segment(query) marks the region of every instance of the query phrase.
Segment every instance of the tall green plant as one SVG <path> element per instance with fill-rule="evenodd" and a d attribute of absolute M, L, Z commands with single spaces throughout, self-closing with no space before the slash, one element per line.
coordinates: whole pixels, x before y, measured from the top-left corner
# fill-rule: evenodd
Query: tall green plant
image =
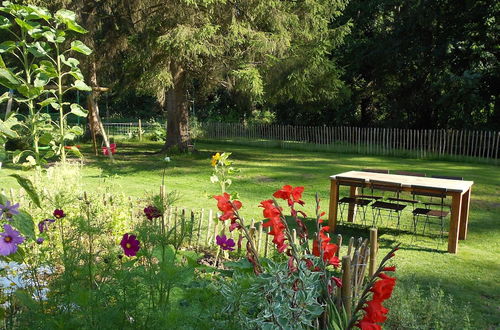
<path fill-rule="evenodd" d="M 66 160 L 65 142 L 72 140 L 84 133 L 79 126 L 68 127 L 67 117 L 70 113 L 80 117 L 87 117 L 87 111 L 77 104 L 64 101 L 64 95 L 71 90 L 92 91 L 86 83 L 79 67 L 80 62 L 70 55 L 76 53 L 87 55 L 91 54 L 91 49 L 78 40 L 74 40 L 69 43 L 68 36 L 74 32 L 81 34 L 88 32 L 76 22 L 76 16 L 74 12 L 64 9 L 58 10 L 53 16 L 47 9 L 31 5 L 23 6 L 4 1 L 0 9 L 0 29 L 13 39 L 3 41 L 0 45 L 0 56 L 4 53 L 7 63 L 0 59 L 0 84 L 19 93 L 15 99 L 18 103 L 26 105 L 28 109 L 25 124 L 33 143 L 34 151 L 24 151 L 23 154 L 33 153 L 38 164 L 55 154 L 59 155 L 62 162 Z M 58 121 L 53 121 L 45 114 L 41 113 L 42 108 L 49 105 L 59 113 Z M 49 144 L 53 149 L 41 157 L 40 150 L 40 143 Z M 74 152 L 79 154 L 77 148 L 70 148 Z"/>

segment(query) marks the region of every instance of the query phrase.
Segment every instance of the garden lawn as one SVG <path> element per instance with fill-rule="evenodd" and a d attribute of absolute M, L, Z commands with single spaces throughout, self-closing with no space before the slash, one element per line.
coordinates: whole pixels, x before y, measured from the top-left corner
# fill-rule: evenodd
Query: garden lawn
<path fill-rule="evenodd" d="M 210 157 L 216 152 L 233 152 L 234 166 L 242 170 L 234 176 L 229 192 L 238 192 L 243 205 L 241 212 L 246 218 L 261 219 L 261 210 L 257 207 L 260 201 L 271 197 L 273 192 L 285 184 L 304 186 L 305 213 L 314 217 L 314 198 L 316 191 L 322 199 L 322 209 L 328 210 L 329 188 L 329 176 L 337 173 L 365 168 L 380 168 L 418 172 L 424 172 L 428 175 L 463 176 L 465 180 L 474 180 L 472 195 L 468 240 L 459 242 L 459 253 L 454 255 L 443 252 L 447 249 L 446 241 L 439 247 L 441 251 L 434 250 L 439 240 L 430 243 L 411 244 L 411 235 L 398 233 L 392 230 L 380 230 L 381 255 L 398 240 L 403 243 L 396 259 L 398 279 L 406 284 L 415 283 L 423 287 L 440 286 L 446 293 L 452 295 L 457 306 L 470 305 L 473 328 L 500 328 L 500 189 L 500 167 L 491 165 L 359 155 L 261 148 L 214 142 L 197 144 L 197 152 L 187 155 L 170 155 L 172 160 L 169 164 L 163 161 L 164 155 L 153 153 L 161 148 L 160 143 L 118 143 L 118 152 L 115 156 L 116 162 L 112 165 L 104 156 L 94 157 L 90 155 L 90 147 L 86 146 L 83 150 L 86 156 L 83 183 L 90 194 L 98 189 L 135 196 L 142 196 L 150 191 L 158 192 L 163 171 L 166 165 L 166 185 L 168 190 L 176 190 L 179 194 L 177 205 L 189 208 L 215 208 L 215 201 L 206 197 L 218 193 L 217 186 L 210 183 L 211 168 Z M 17 187 L 15 180 L 7 175 L 21 172 L 14 166 L 8 163 L 0 172 L 0 188 Z M 367 230 L 359 227 L 349 228 L 340 225 L 339 231 L 347 235 L 367 235 Z M 341 194 L 345 194 L 346 190 L 341 189 Z"/>

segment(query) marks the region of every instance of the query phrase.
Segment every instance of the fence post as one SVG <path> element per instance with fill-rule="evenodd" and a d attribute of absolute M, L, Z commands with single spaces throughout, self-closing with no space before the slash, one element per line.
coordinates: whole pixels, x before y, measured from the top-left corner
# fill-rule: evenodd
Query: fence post
<path fill-rule="evenodd" d="M 345 309 L 346 315 L 349 320 L 351 316 L 352 294 L 351 271 L 351 260 L 350 256 L 342 256 L 342 286 L 341 291 L 342 303 Z"/>
<path fill-rule="evenodd" d="M 378 248 L 377 243 L 377 228 L 370 228 L 370 250 L 369 271 L 369 276 L 373 276 L 376 270 L 377 252 Z"/>
<path fill-rule="evenodd" d="M 138 131 L 139 141 L 142 141 L 142 128 L 141 119 L 138 119 Z"/>

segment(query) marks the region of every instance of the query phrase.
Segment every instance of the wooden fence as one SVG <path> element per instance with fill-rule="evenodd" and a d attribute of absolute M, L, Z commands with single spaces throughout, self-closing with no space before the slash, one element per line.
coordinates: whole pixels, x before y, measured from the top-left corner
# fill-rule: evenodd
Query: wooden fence
<path fill-rule="evenodd" d="M 235 123 L 203 123 L 200 128 L 202 138 L 209 139 L 231 139 L 251 141 L 275 145 L 285 148 L 298 148 L 302 146 L 306 148 L 329 149 L 341 152 L 382 155 L 405 155 L 422 158 L 434 157 L 447 158 L 460 158 L 469 157 L 492 161 L 498 164 L 500 145 L 500 132 L 494 131 L 427 129 L 366 128 L 355 127 L 307 126 L 273 125 L 247 125 Z"/>

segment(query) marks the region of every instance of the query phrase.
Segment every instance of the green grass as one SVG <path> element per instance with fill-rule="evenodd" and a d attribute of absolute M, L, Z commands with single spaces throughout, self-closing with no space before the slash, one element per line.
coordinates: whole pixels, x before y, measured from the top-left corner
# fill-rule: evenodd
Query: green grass
<path fill-rule="evenodd" d="M 257 206 L 261 200 L 269 198 L 275 190 L 285 184 L 304 185 L 305 212 L 314 216 L 314 196 L 316 192 L 323 198 L 322 207 L 327 210 L 329 191 L 329 176 L 337 173 L 364 168 L 383 168 L 445 175 L 462 176 L 467 180 L 474 181 L 472 196 L 468 239 L 459 243 L 459 253 L 455 255 L 445 253 L 446 243 L 441 246 L 441 251 L 434 250 L 436 240 L 423 246 L 410 244 L 411 235 L 399 234 L 392 230 L 380 230 L 381 253 L 396 241 L 402 241 L 403 245 L 396 258 L 398 268 L 397 277 L 406 284 L 414 283 L 424 287 L 439 285 L 446 293 L 451 294 L 457 304 L 470 304 L 474 328 L 494 328 L 500 326 L 500 232 L 500 170 L 498 166 L 482 164 L 361 155 L 325 152 L 312 152 L 205 142 L 197 144 L 198 151 L 188 155 L 171 156 L 172 162 L 168 163 L 166 173 L 167 189 L 179 191 L 180 197 L 178 205 L 190 208 L 215 208 L 215 203 L 205 195 L 217 193 L 217 186 L 210 183 L 209 178 L 211 174 L 210 157 L 213 153 L 224 151 L 233 152 L 232 158 L 241 172 L 237 174 L 230 189 L 239 193 L 243 204 L 242 214 L 249 218 L 261 219 L 261 211 Z M 153 153 L 160 148 L 160 143 L 119 143 L 115 163 L 111 164 L 103 157 L 86 156 L 83 183 L 90 194 L 98 187 L 108 186 L 111 192 L 122 192 L 134 196 L 141 196 L 150 191 L 158 189 L 164 167 L 163 155 Z M 17 187 L 14 180 L 7 175 L 19 171 L 16 167 L 7 164 L 0 172 L 0 188 Z M 366 229 L 342 227 L 338 229 L 346 235 L 367 235 Z M 91 152 L 88 147 L 84 151 L 88 156 Z"/>

